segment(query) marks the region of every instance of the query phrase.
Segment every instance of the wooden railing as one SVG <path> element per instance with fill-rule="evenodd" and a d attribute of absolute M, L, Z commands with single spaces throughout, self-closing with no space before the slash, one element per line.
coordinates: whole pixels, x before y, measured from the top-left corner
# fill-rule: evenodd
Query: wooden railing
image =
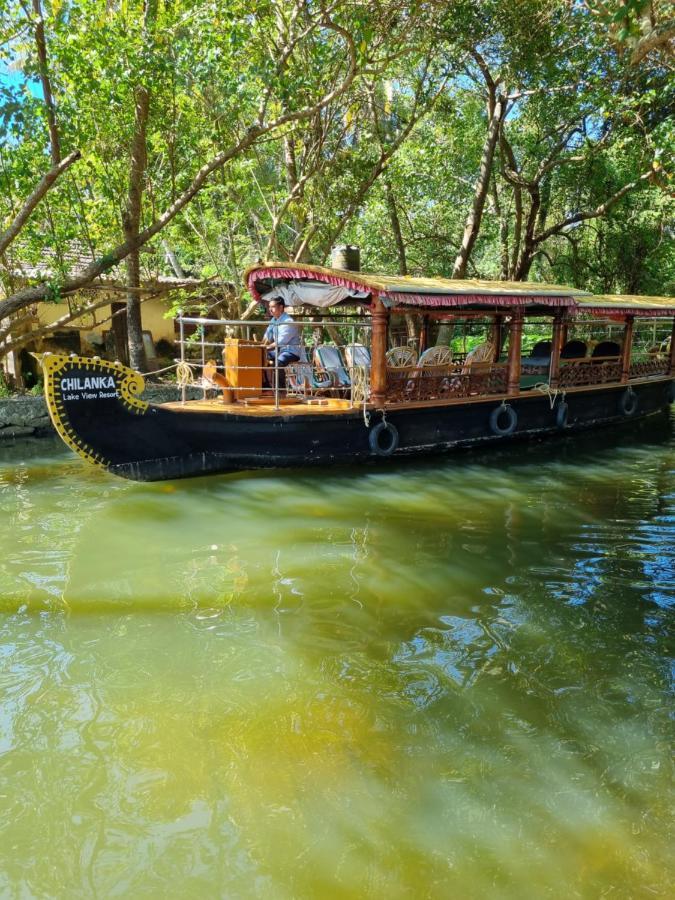
<path fill-rule="evenodd" d="M 482 395 L 498 394 L 506 392 L 506 364 L 476 363 L 467 371 L 463 371 L 460 364 L 434 366 L 391 368 L 387 369 L 387 389 L 386 400 L 390 403 L 460 398 Z"/>
<path fill-rule="evenodd" d="M 387 369 L 387 385 L 386 402 L 392 403 L 487 396 L 507 393 L 507 363 L 474 363 L 469 369 L 454 361 L 451 365 L 422 367 L 414 366 Z M 562 360 L 557 384 L 560 389 L 606 384 L 620 384 L 622 379 L 622 363 L 619 356 Z M 668 359 L 656 358 L 631 363 L 629 379 L 668 375 Z M 543 382 L 548 382 L 549 365 L 525 366 L 522 371 L 522 376 L 537 376 Z M 520 389 L 528 390 L 529 385 Z"/>
<path fill-rule="evenodd" d="M 622 370 L 621 360 L 617 357 L 604 358 L 572 360 L 563 362 L 560 369 L 558 382 L 560 388 L 621 382 Z"/>
<path fill-rule="evenodd" d="M 629 374 L 629 378 L 639 378 L 653 376 L 664 376 L 668 374 L 669 368 L 669 360 L 664 356 L 638 361 L 632 362 L 630 367 Z"/>

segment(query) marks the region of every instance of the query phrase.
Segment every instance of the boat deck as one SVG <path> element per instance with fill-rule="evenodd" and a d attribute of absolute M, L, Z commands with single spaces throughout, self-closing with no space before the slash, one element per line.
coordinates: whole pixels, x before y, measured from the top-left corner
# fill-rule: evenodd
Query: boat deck
<path fill-rule="evenodd" d="M 339 398 L 281 398 L 279 407 L 275 406 L 273 397 L 262 396 L 236 402 L 226 402 L 220 397 L 181 401 L 172 401 L 158 404 L 161 408 L 182 413 L 215 413 L 241 416 L 264 417 L 351 414 L 363 412 L 363 404 L 351 404 L 350 400 Z M 519 399 L 549 397 L 548 391 L 529 387 L 512 396 L 506 392 L 453 397 L 397 401 L 386 400 L 385 407 L 389 410 L 441 407 L 479 403 L 508 402 Z M 587 385 L 569 386 L 552 391 L 555 396 L 570 395 L 614 389 L 618 390 L 637 385 L 671 380 L 671 376 L 658 375 L 631 379 L 627 382 L 621 381 Z M 375 408 L 369 402 L 365 408 L 371 411 Z"/>
<path fill-rule="evenodd" d="M 162 408 L 187 413 L 223 413 L 248 416 L 275 416 L 320 415 L 358 412 L 360 408 L 352 405 L 346 399 L 328 399 L 304 401 L 300 400 L 294 401 L 282 399 L 279 408 L 275 407 L 273 399 L 263 397 L 240 402 L 226 402 L 221 398 L 209 398 L 201 400 L 175 401 L 160 404 Z"/>

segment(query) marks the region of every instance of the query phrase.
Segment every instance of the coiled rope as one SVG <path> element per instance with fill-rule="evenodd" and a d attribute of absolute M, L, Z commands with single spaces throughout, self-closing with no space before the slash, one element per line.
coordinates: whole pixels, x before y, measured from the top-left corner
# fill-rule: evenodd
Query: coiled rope
<path fill-rule="evenodd" d="M 553 409 L 559 393 L 558 388 L 551 390 L 550 384 L 541 382 L 534 385 L 534 389 L 547 396 L 548 396 L 551 410 Z M 561 396 L 561 402 L 565 402 L 565 391 L 562 391 Z"/>
<path fill-rule="evenodd" d="M 195 383 L 195 379 L 193 369 L 195 366 L 184 361 L 182 361 L 176 364 L 176 377 L 178 386 L 183 387 L 192 385 Z"/>

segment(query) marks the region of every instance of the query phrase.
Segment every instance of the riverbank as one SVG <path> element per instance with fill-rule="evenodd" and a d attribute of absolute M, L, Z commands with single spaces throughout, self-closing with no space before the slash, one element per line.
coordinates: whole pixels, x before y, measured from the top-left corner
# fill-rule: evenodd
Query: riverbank
<path fill-rule="evenodd" d="M 0 399 L 0 441 L 14 438 L 52 436 L 55 432 L 48 413 L 44 396 L 17 395 L 12 397 Z M 142 399 L 150 402 L 161 403 L 180 399 L 180 388 L 175 385 L 149 385 L 142 395 Z M 202 397 L 202 389 L 192 386 L 187 389 L 188 400 Z"/>

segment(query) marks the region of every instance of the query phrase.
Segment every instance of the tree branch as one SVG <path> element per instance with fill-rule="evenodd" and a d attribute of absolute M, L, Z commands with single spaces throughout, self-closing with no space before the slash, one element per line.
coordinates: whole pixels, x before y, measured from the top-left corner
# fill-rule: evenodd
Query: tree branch
<path fill-rule="evenodd" d="M 200 168 L 188 188 L 150 225 L 140 232 L 135 239 L 127 239 L 94 261 L 79 275 L 66 280 L 61 287 L 62 294 L 72 292 L 85 286 L 126 258 L 129 253 L 145 244 L 165 227 L 194 197 L 201 189 L 211 174 L 236 157 L 241 155 L 262 137 L 276 131 L 290 122 L 307 119 L 326 106 L 349 89 L 357 74 L 357 54 L 353 39 L 347 31 L 336 24 L 324 25 L 343 36 L 349 57 L 348 71 L 342 82 L 313 104 L 281 116 L 267 125 L 256 124 L 251 126 L 240 140 L 217 155 Z M 0 302 L 0 320 L 31 303 L 46 299 L 50 292 L 50 286 L 46 281 L 38 285 L 26 288 Z"/>
<path fill-rule="evenodd" d="M 34 209 L 60 176 L 64 172 L 76 161 L 81 158 L 80 150 L 75 150 L 62 161 L 51 168 L 42 178 L 33 192 L 24 203 L 21 209 L 11 224 L 0 236 L 0 256 L 4 253 L 21 231 Z"/>
<path fill-rule="evenodd" d="M 406 126 L 389 146 L 381 152 L 380 156 L 367 178 L 362 181 L 354 198 L 340 218 L 339 224 L 329 234 L 324 242 L 323 252 L 327 253 L 363 202 L 369 190 L 386 167 L 388 163 L 404 142 L 418 122 L 432 109 L 441 95 L 451 75 L 447 73 L 431 100 L 418 112 L 419 96 L 414 99 L 413 111 Z M 296 252 L 294 257 L 297 261 L 300 257 L 300 253 L 306 246 L 308 239 L 306 237 L 301 246 L 301 250 Z"/>
<path fill-rule="evenodd" d="M 543 242 L 553 235 L 558 234 L 568 227 L 583 221 L 604 216 L 609 210 L 613 206 L 628 193 L 654 178 L 655 173 L 652 168 L 634 181 L 625 185 L 613 195 L 593 210 L 577 213 L 554 225 L 534 237 L 533 242 L 535 246 Z"/>
<path fill-rule="evenodd" d="M 675 19 L 671 19 L 659 24 L 640 38 L 634 48 L 629 62 L 634 66 L 638 64 L 652 51 L 658 49 L 662 49 L 667 55 L 673 55 L 675 38 Z"/>

